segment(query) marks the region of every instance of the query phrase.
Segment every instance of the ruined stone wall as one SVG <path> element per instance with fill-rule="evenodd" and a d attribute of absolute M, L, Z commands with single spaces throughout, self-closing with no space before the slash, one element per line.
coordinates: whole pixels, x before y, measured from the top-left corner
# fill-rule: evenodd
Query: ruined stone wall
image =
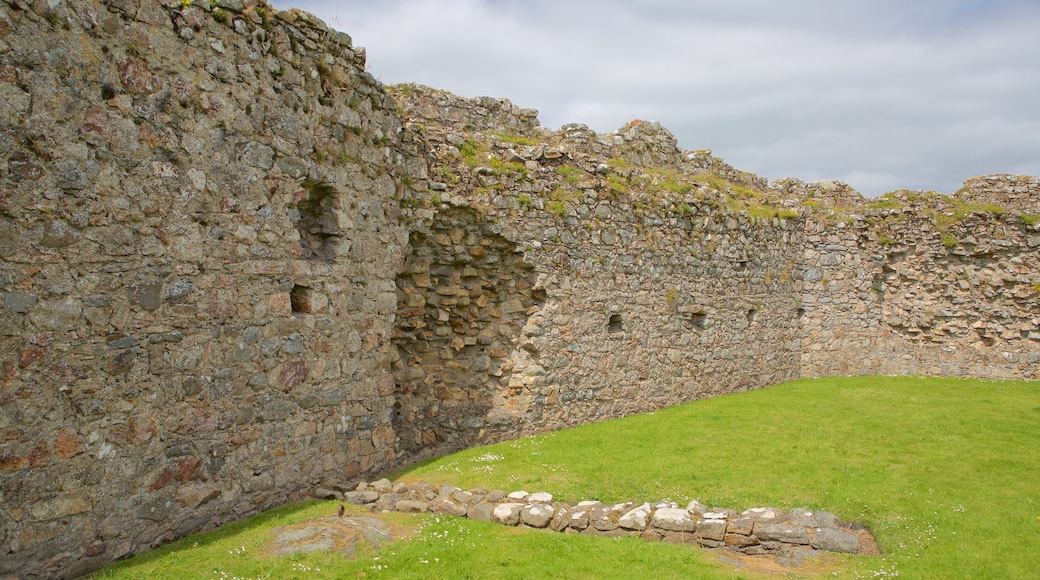
<path fill-rule="evenodd" d="M 677 185 L 683 170 L 696 175 L 702 167 L 657 174 L 653 166 L 679 167 L 688 161 L 670 134 L 655 123 L 631 123 L 615 134 L 599 135 L 578 124 L 543 134 L 539 142 L 478 130 L 457 118 L 469 105 L 481 117 L 480 102 L 451 97 L 451 118 L 410 116 L 411 125 L 421 124 L 430 159 L 433 192 L 408 213 L 414 218 L 411 253 L 399 278 L 397 401 L 399 411 L 395 425 L 403 456 L 423 457 L 459 447 L 660 408 L 699 398 L 772 384 L 799 376 L 799 343 L 795 293 L 796 261 L 800 237 L 795 221 L 752 218 L 732 212 L 713 196 Z M 439 111 L 421 104 L 428 94 L 397 89 L 406 111 Z"/>
<path fill-rule="evenodd" d="M 841 183 L 774 182 L 732 168 L 706 151 L 681 151 L 670 133 L 654 122 L 635 121 L 604 135 L 574 123 L 553 132 L 539 127 L 535 112 L 496 98 L 465 99 L 418 85 L 387 90 L 364 70 L 365 52 L 308 14 L 246 1 L 0 0 L 0 520 L 0 575 L 74 576 L 113 560 L 299 497 L 318 484 L 335 489 L 354 478 L 459 447 L 639 412 L 809 375 L 879 373 L 1038 378 L 1040 267 L 1036 178 L 978 177 L 952 198 L 909 192 L 870 204 Z"/>
<path fill-rule="evenodd" d="M 581 124 L 509 134 L 527 116 L 505 103 L 491 122 L 484 100 L 465 99 L 426 88 L 393 88 L 406 113 L 406 124 L 423 137 L 428 154 L 431 191 L 409 201 L 418 206 L 406 211 L 414 220 L 409 265 L 399 278 L 398 430 L 401 457 L 423 457 L 468 445 L 618 416 L 804 376 L 878 373 L 1037 379 L 1040 356 L 1040 288 L 1035 179 L 1012 176 L 975 178 L 953 197 L 924 192 L 898 192 L 870 201 L 839 181 L 808 184 L 792 178 L 767 185 L 761 178 L 735 170 L 706 151 L 679 151 L 672 135 L 655 123 L 636 121 L 611 134 L 597 134 Z"/>
<path fill-rule="evenodd" d="M 810 219 L 806 224 L 803 274 L 799 286 L 802 305 L 802 371 L 805 376 L 868 374 L 902 374 L 1040 379 L 1040 232 L 1013 214 L 994 216 L 979 211 L 942 230 L 932 218 L 911 210 L 874 210 L 836 225 Z"/>
<path fill-rule="evenodd" d="M 396 217 L 405 180 L 396 104 L 364 69 L 364 51 L 308 15 L 235 0 L 194 2 L 0 1 L 0 368 L 0 575 L 74 576 L 116 558 L 293 500 L 316 483 L 382 470 L 394 457 L 391 321 L 397 304 L 394 281 L 409 234 Z"/>
<path fill-rule="evenodd" d="M 1005 175 L 990 175 L 977 177 L 967 180 L 962 188 L 954 194 L 954 199 L 977 203 L 981 205 L 990 204 L 997 204 L 1016 213 L 1024 213 L 1030 215 L 1040 215 L 1040 179 L 1033 176 Z"/>

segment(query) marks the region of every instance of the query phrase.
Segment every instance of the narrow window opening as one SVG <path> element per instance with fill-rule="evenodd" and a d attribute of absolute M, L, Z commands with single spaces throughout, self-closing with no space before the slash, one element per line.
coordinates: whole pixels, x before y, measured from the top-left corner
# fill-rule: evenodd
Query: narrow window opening
<path fill-rule="evenodd" d="M 609 317 L 607 330 L 611 333 L 616 333 L 623 332 L 623 320 L 621 314 L 614 314 Z"/>
<path fill-rule="evenodd" d="M 690 321 L 693 327 L 700 329 L 706 328 L 707 322 L 707 313 L 695 313 L 690 316 Z"/>
<path fill-rule="evenodd" d="M 797 309 L 796 314 L 797 318 L 800 320 L 803 318 L 806 312 L 805 308 L 801 307 Z"/>
<path fill-rule="evenodd" d="M 312 289 L 305 286 L 295 285 L 290 293 L 291 309 L 293 313 L 313 313 Z"/>
<path fill-rule="evenodd" d="M 752 325 L 754 322 L 757 310 L 753 308 L 747 311 L 746 318 L 749 325 Z"/>

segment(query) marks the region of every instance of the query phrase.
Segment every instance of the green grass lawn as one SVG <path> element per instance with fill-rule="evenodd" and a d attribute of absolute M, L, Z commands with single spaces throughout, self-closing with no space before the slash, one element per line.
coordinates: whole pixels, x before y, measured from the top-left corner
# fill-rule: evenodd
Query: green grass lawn
<path fill-rule="evenodd" d="M 647 414 L 460 452 L 395 474 L 399 479 L 527 491 L 550 491 L 561 501 L 700 500 L 710 505 L 740 509 L 757 506 L 822 508 L 872 528 L 883 557 L 835 557 L 816 571 L 832 577 L 857 578 L 1034 578 L 1040 568 L 1040 383 L 921 378 L 857 377 L 801 380 L 751 392 L 711 399 Z M 536 532 L 453 518 L 391 514 L 386 519 L 413 535 L 353 561 L 330 555 L 266 558 L 259 552 L 270 527 L 335 512 L 336 503 L 310 502 L 274 510 L 242 523 L 192 537 L 104 570 L 97 577 L 274 578 L 421 578 L 630 578 L 637 577 L 726 578 L 741 577 L 705 552 L 682 546 Z"/>

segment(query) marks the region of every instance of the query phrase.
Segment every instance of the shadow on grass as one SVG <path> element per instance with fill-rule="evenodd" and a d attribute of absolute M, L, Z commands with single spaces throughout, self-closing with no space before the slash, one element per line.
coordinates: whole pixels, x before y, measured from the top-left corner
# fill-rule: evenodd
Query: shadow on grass
<path fill-rule="evenodd" d="M 111 573 L 127 571 L 139 567 L 148 567 L 157 561 L 169 558 L 174 559 L 182 558 L 179 554 L 188 550 L 204 549 L 218 542 L 244 532 L 255 531 L 262 532 L 278 525 L 290 524 L 303 519 L 302 514 L 323 501 L 314 499 L 308 499 L 300 502 L 271 509 L 252 516 L 244 520 L 223 525 L 214 529 L 193 534 L 156 549 L 134 555 L 128 559 L 117 562 L 88 578 L 106 578 Z M 285 522 L 277 522 L 281 519 Z"/>

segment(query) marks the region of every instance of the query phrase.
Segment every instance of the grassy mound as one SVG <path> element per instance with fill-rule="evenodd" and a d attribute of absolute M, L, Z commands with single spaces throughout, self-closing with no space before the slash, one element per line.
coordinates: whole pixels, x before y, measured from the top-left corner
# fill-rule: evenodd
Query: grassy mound
<path fill-rule="evenodd" d="M 1040 564 L 1040 383 L 924 378 L 858 377 L 803 380 L 623 419 L 470 450 L 425 463 L 396 475 L 401 479 L 515 490 L 550 491 L 561 501 L 700 500 L 708 504 L 739 509 L 763 505 L 825 509 L 871 527 L 884 554 L 880 557 L 834 557 L 807 571 L 832 577 L 979 578 L 1030 577 Z M 337 504 L 312 502 L 269 512 L 242 523 L 193 537 L 102 571 L 102 578 L 175 577 L 208 578 L 428 577 L 477 578 L 595 577 L 602 578 L 660 577 L 731 578 L 739 575 L 707 553 L 682 546 L 524 531 L 490 524 L 442 517 L 386 514 L 387 519 L 410 537 L 351 561 L 330 554 L 268 558 L 261 551 L 272 527 L 334 512 Z"/>

